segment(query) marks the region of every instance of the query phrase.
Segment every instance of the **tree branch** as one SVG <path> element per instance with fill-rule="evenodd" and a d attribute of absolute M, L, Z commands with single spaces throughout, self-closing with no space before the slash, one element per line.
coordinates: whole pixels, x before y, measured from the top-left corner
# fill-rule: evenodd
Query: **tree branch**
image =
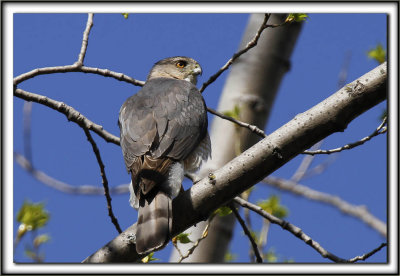
<path fill-rule="evenodd" d="M 81 66 L 77 63 L 63 66 L 47 67 L 41 68 L 37 68 L 26 73 L 20 75 L 14 78 L 13 83 L 15 87 L 20 83 L 27 80 L 40 75 L 57 73 L 78 72 L 89 73 L 101 75 L 107 77 L 111 77 L 120 81 L 123 81 L 138 86 L 143 86 L 145 82 L 136 80 L 128 76 L 121 73 L 116 72 L 105 69 L 91 67 Z"/>
<path fill-rule="evenodd" d="M 24 148 L 24 152 L 26 156 L 30 163 L 34 162 L 33 161 L 32 157 L 31 136 L 31 122 L 32 106 L 32 102 L 24 102 L 23 109 L 23 132 Z"/>
<path fill-rule="evenodd" d="M 322 139 L 335 132 L 344 130 L 351 121 L 364 112 L 386 99 L 387 81 L 387 75 L 386 62 L 377 67 L 349 85 L 355 87 L 357 82 L 364 84 L 358 88 L 354 88 L 351 93 L 345 89 L 340 90 L 325 100 L 303 113 L 298 115 L 292 120 L 241 154 L 213 173 L 215 177 L 211 180 L 207 177 L 202 179 L 188 190 L 182 193 L 173 200 L 173 218 L 171 236 L 175 236 L 194 224 L 206 219 L 214 210 L 230 201 L 238 195 L 252 186 L 305 150 Z M 105 246 L 84 261 L 89 262 L 133 261 L 140 258 L 135 249 L 134 236 L 137 228 L 134 224 Z"/>
<path fill-rule="evenodd" d="M 204 229 L 201 236 L 193 245 L 193 246 L 188 249 L 186 254 L 184 256 L 182 253 L 176 243 L 173 243 L 174 246 L 179 253 L 180 255 L 180 259 L 179 257 L 178 263 L 181 263 L 182 261 L 190 256 L 198 246 L 202 240 L 206 238 L 208 235 L 209 227 L 214 217 L 213 215 L 212 218 L 211 216 L 207 225 Z"/>
<path fill-rule="evenodd" d="M 305 155 L 307 156 L 304 156 L 301 163 L 294 174 L 293 175 L 290 180 L 295 182 L 299 182 L 306 174 L 315 156 L 309 155 Z M 319 149 L 323 141 L 324 140 L 319 141 L 319 142 L 312 146 L 311 150 L 318 149 Z"/>
<path fill-rule="evenodd" d="M 280 189 L 294 193 L 292 194 L 300 195 L 308 199 L 316 201 L 325 203 L 334 207 L 338 209 L 345 214 L 355 217 L 359 219 L 378 232 L 385 237 L 387 236 L 387 229 L 386 224 L 374 216 L 369 212 L 365 206 L 356 206 L 349 203 L 336 196 L 314 190 L 310 188 L 292 181 L 269 176 L 261 182 Z"/>
<path fill-rule="evenodd" d="M 30 101 L 42 104 L 62 113 L 66 116 L 68 120 L 76 123 L 84 129 L 92 130 L 96 133 L 106 141 L 119 145 L 119 138 L 104 130 L 102 126 L 95 123 L 88 119 L 72 107 L 65 104 L 65 103 L 57 101 L 41 95 L 32 93 L 18 88 L 14 90 L 14 96 L 18 97 L 27 101 Z"/>
<path fill-rule="evenodd" d="M 261 256 L 257 245 L 252 235 L 246 225 L 244 221 L 241 217 L 240 215 L 233 204 L 229 204 L 229 206 L 232 211 L 236 217 L 240 224 L 245 234 L 247 235 L 252 246 L 253 251 L 255 255 L 257 263 L 263 263 L 263 260 Z"/>
<path fill-rule="evenodd" d="M 79 66 L 82 66 L 83 64 L 87 48 L 88 43 L 88 39 L 90 31 L 93 25 L 93 13 L 89 13 L 88 16 L 86 27 L 85 32 L 84 30 L 83 36 L 81 50 L 78 57 L 78 61 L 77 62 Z"/>
<path fill-rule="evenodd" d="M 380 246 L 368 253 L 364 254 L 365 255 L 355 257 L 349 260 L 350 263 L 352 263 L 356 262 L 360 260 L 365 260 L 379 251 L 384 247 L 387 246 L 387 243 L 382 243 Z"/>
<path fill-rule="evenodd" d="M 22 155 L 14 151 L 14 160 L 24 169 L 29 173 L 36 179 L 46 185 L 52 188 L 65 193 L 77 195 L 104 195 L 104 188 L 90 185 L 73 186 L 54 178 L 39 170 L 33 167 L 30 161 Z M 128 193 L 129 189 L 129 184 L 122 184 L 115 187 L 111 187 L 109 191 L 110 194 L 123 194 Z"/>
<path fill-rule="evenodd" d="M 283 229 L 290 232 L 295 236 L 303 241 L 314 249 L 319 253 L 320 253 L 322 257 L 327 258 L 337 263 L 342 263 L 355 262 L 359 260 L 364 260 L 379 251 L 382 247 L 387 244 L 383 244 L 378 248 L 360 257 L 359 256 L 348 260 L 338 257 L 324 249 L 319 243 L 313 240 L 307 235 L 298 227 L 286 221 L 276 217 L 269 213 L 263 210 L 261 207 L 244 200 L 239 197 L 235 197 L 234 201 L 239 204 L 243 207 L 247 208 L 257 213 L 271 222 L 271 223 L 279 225 Z"/>
<path fill-rule="evenodd" d="M 364 144 L 366 142 L 370 140 L 374 137 L 387 132 L 387 128 L 383 126 L 385 126 L 387 122 L 387 117 L 385 117 L 382 122 L 374 132 L 358 141 L 357 141 L 353 143 L 347 144 L 339 148 L 328 150 L 305 151 L 302 153 L 311 155 L 320 154 L 330 154 L 339 152 L 344 150 L 348 150 Z"/>
<path fill-rule="evenodd" d="M 246 47 L 236 53 L 226 62 L 224 66 L 223 66 L 213 75 L 209 78 L 209 80 L 204 83 L 203 84 L 199 91 L 202 93 L 205 89 L 206 87 L 212 83 L 225 71 L 230 67 L 235 60 L 248 51 L 257 45 L 259 39 L 263 31 L 268 28 L 273 28 L 285 25 L 287 23 L 285 22 L 281 24 L 274 24 L 268 25 L 267 23 L 270 16 L 270 14 L 265 14 L 264 20 L 253 39 L 247 43 Z"/>
<path fill-rule="evenodd" d="M 241 127 L 247 128 L 248 129 L 259 136 L 264 138 L 267 136 L 264 132 L 264 131 L 257 127 L 257 126 L 246 123 L 233 118 L 229 116 L 223 114 L 213 109 L 208 107 L 207 110 L 212 114 L 217 116 L 221 118 L 232 122 L 236 124 Z"/>
<path fill-rule="evenodd" d="M 111 202 L 112 200 L 109 193 L 108 182 L 105 171 L 104 165 L 101 158 L 99 149 L 98 148 L 88 129 L 84 128 L 85 135 L 86 135 L 88 140 L 92 146 L 93 151 L 95 154 L 97 161 L 99 165 L 102 179 L 102 183 L 104 188 L 104 193 L 107 201 L 107 205 L 108 213 L 110 217 L 112 222 L 115 226 L 118 232 L 119 233 L 123 232 L 122 231 L 116 218 L 113 213 Z"/>

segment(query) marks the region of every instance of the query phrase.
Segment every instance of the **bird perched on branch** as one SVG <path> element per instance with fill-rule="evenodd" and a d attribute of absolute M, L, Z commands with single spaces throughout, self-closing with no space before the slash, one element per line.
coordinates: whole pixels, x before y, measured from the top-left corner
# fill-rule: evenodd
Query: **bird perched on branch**
<path fill-rule="evenodd" d="M 164 59 L 156 63 L 151 70 L 143 87 L 138 93 L 128 98 L 122 106 L 119 115 L 120 141 L 124 159 L 128 171 L 131 175 L 130 196 L 130 205 L 138 210 L 138 216 L 136 238 L 136 249 L 139 254 L 143 254 L 163 248 L 168 242 L 171 237 L 172 223 L 172 200 L 180 192 L 183 179 L 185 173 L 193 173 L 200 167 L 202 162 L 208 159 L 211 155 L 211 144 L 207 129 L 208 124 L 206 106 L 201 94 L 196 87 L 197 77 L 202 71 L 200 65 L 193 59 L 186 57 L 179 56 Z"/>

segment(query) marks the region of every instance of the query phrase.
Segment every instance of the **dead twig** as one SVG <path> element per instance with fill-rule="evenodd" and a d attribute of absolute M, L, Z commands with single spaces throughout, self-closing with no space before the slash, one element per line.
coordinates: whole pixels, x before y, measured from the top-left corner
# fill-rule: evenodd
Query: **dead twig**
<path fill-rule="evenodd" d="M 95 142 L 88 129 L 84 128 L 85 135 L 86 135 L 88 140 L 92 146 L 93 151 L 95 154 L 100 170 L 102 179 L 102 183 L 104 188 L 104 192 L 107 202 L 108 213 L 110 217 L 112 222 L 115 226 L 118 232 L 118 233 L 122 233 L 122 230 L 119 225 L 118 221 L 114 215 L 112 209 L 111 200 L 112 200 L 109 193 L 108 182 L 106 175 L 105 169 L 101 157 L 100 152 Z"/>
<path fill-rule="evenodd" d="M 81 66 L 83 65 L 83 62 L 86 54 L 88 42 L 89 34 L 91 29 L 93 25 L 93 13 L 89 13 L 88 16 L 86 27 L 84 32 L 83 35 L 81 50 L 79 54 L 77 63 Z"/>
<path fill-rule="evenodd" d="M 245 233 L 248 237 L 253 249 L 253 251 L 255 255 L 257 263 L 262 263 L 263 261 L 263 260 L 260 254 L 257 244 L 254 239 L 248 228 L 233 204 L 228 205 L 236 217 Z"/>
<path fill-rule="evenodd" d="M 387 132 L 387 127 L 385 126 L 387 122 L 387 117 L 385 117 L 382 122 L 374 132 L 358 141 L 342 146 L 342 147 L 329 150 L 306 151 L 303 152 L 303 154 L 315 155 L 316 154 L 330 154 L 343 151 L 344 150 L 348 150 L 364 144 L 366 142 L 370 140 L 374 137 Z"/>

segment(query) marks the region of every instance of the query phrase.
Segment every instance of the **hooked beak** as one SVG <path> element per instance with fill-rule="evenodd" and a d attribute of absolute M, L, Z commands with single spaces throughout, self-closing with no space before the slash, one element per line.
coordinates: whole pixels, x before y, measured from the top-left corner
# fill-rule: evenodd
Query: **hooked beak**
<path fill-rule="evenodd" d="M 202 74 L 202 70 L 200 66 L 201 65 L 196 64 L 195 68 L 193 70 L 193 75 L 194 75 L 198 76 L 196 75 L 200 75 Z"/>

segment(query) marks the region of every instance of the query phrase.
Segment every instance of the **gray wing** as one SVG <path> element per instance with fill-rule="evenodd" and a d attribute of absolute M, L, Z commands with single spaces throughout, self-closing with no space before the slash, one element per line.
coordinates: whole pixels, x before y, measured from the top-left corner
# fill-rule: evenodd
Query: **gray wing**
<path fill-rule="evenodd" d="M 187 81 L 163 78 L 156 78 L 148 81 L 138 93 L 130 97 L 122 106 L 120 110 L 119 119 L 121 146 L 127 168 L 131 167 L 137 157 L 147 154 L 154 158 L 167 157 L 177 160 L 184 160 L 198 145 L 202 139 L 206 136 L 207 130 L 207 115 L 205 103 L 200 93 L 194 85 Z"/>

